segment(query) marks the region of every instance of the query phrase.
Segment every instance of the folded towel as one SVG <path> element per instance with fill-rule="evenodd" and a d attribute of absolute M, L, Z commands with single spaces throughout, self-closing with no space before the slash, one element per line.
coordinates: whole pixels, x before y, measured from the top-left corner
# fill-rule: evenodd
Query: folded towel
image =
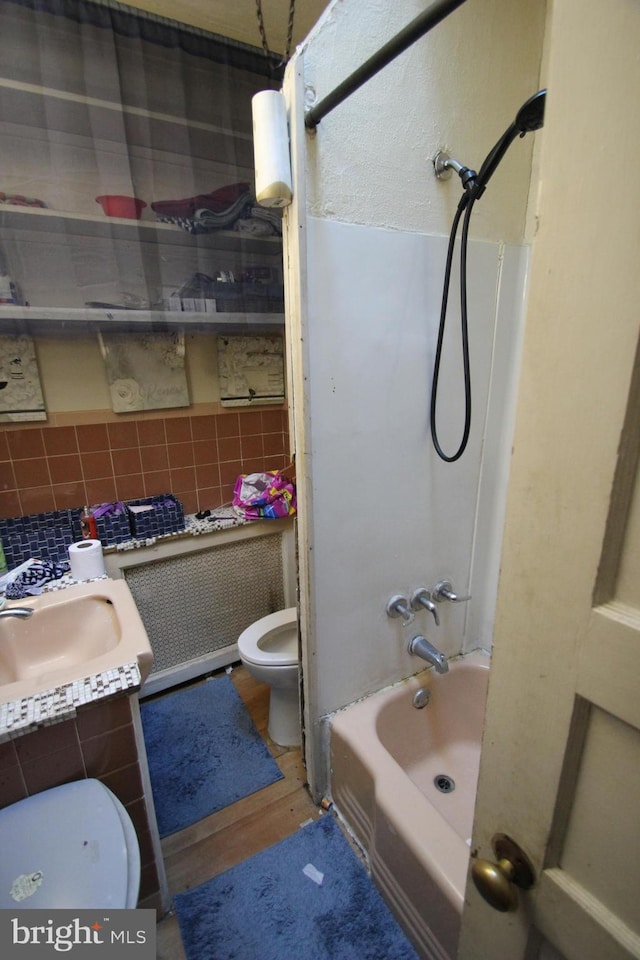
<path fill-rule="evenodd" d="M 40 595 L 44 586 L 51 581 L 59 579 L 69 571 L 69 563 L 65 562 L 61 563 L 47 560 L 37 560 L 33 559 L 27 568 L 22 570 L 15 579 L 7 584 L 4 595 L 8 599 L 19 599 L 29 595 Z"/>
<path fill-rule="evenodd" d="M 204 208 L 199 208 L 192 217 L 183 217 L 157 216 L 158 221 L 173 223 L 192 234 L 208 233 L 214 231 L 233 227 L 236 221 L 244 215 L 252 199 L 251 193 L 247 191 L 244 195 L 240 196 L 230 207 L 220 213 Z"/>
<path fill-rule="evenodd" d="M 233 205 L 244 195 L 250 192 L 250 184 L 245 182 L 228 185 L 206 194 L 183 199 L 151 202 L 151 208 L 160 218 L 181 218 L 185 219 L 194 218 L 197 210 L 206 209 L 214 213 L 222 213 L 227 210 Z"/>
<path fill-rule="evenodd" d="M 16 194 L 10 194 L 0 191 L 0 202 L 14 205 L 31 207 L 46 208 L 46 203 L 39 199 Z"/>
<path fill-rule="evenodd" d="M 238 232 L 254 236 L 261 237 L 273 236 L 276 232 L 272 226 L 266 222 L 253 219 L 240 219 L 235 222 L 234 229 Z"/>
<path fill-rule="evenodd" d="M 259 206 L 252 206 L 250 214 L 252 219 L 265 221 L 272 225 L 278 233 L 282 233 L 282 209 L 278 208 L 267 208 Z"/>

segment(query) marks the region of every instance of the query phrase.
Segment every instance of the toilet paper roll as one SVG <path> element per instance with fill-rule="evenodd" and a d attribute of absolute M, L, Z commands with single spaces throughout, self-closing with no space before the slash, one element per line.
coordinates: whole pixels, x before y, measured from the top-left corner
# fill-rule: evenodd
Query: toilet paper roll
<path fill-rule="evenodd" d="M 87 580 L 104 576 L 106 572 L 101 541 L 91 539 L 85 539 L 71 545 L 68 550 L 71 577 L 76 580 Z"/>
<path fill-rule="evenodd" d="M 292 199 L 292 182 L 286 109 L 284 97 L 280 92 L 272 90 L 264 90 L 252 96 L 252 108 L 256 197 L 258 204 L 267 207 L 283 207 L 289 205 Z"/>

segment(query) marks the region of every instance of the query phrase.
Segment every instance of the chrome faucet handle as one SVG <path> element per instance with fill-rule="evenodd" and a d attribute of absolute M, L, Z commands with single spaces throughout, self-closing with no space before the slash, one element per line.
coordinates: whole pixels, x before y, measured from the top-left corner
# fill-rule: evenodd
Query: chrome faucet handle
<path fill-rule="evenodd" d="M 452 582 L 446 580 L 441 580 L 436 584 L 431 592 L 432 599 L 438 602 L 447 601 L 456 603 L 470 600 L 472 596 L 460 596 L 453 592 Z"/>
<path fill-rule="evenodd" d="M 415 590 L 411 597 L 411 609 L 417 612 L 422 607 L 432 613 L 436 625 L 439 626 L 440 622 L 437 606 L 431 598 L 431 593 L 427 588 L 423 587 Z"/>
<path fill-rule="evenodd" d="M 385 608 L 387 615 L 392 618 L 396 618 L 401 617 L 403 621 L 403 626 L 412 623 L 415 618 L 415 615 L 410 608 L 407 598 L 401 595 L 394 595 L 388 602 Z"/>

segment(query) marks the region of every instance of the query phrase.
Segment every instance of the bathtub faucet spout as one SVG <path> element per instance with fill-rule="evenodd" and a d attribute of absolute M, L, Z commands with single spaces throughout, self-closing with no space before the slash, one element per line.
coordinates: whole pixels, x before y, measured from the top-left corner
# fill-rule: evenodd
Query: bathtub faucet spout
<path fill-rule="evenodd" d="M 442 653 L 435 647 L 423 636 L 417 635 L 409 642 L 409 652 L 414 655 L 419 657 L 435 667 L 435 669 L 440 675 L 448 672 L 449 667 L 448 662 Z"/>

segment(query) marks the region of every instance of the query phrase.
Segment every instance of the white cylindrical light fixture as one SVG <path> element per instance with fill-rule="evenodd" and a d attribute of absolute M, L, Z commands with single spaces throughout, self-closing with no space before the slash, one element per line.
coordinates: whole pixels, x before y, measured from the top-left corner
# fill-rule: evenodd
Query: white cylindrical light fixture
<path fill-rule="evenodd" d="M 253 132 L 254 150 L 256 199 L 258 204 L 267 207 L 283 207 L 289 205 L 292 199 L 292 185 L 288 130 L 285 101 L 282 93 L 272 90 L 265 90 L 254 95 L 252 99 Z"/>

